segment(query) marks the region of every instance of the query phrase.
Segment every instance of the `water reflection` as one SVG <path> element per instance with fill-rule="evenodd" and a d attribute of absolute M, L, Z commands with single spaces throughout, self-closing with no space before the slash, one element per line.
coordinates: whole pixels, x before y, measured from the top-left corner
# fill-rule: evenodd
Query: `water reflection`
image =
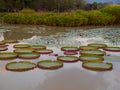
<path fill-rule="evenodd" d="M 0 32 L 0 41 L 4 40 L 4 33 L 2 32 Z"/>
<path fill-rule="evenodd" d="M 99 72 L 95 74 L 87 72 L 88 71 L 81 70 L 78 68 L 71 68 L 69 69 L 64 69 L 60 71 L 52 73 L 48 73 L 47 78 L 45 79 L 43 83 L 38 85 L 35 90 L 107 90 L 105 89 L 109 86 L 104 79 L 104 72 Z"/>
<path fill-rule="evenodd" d="M 110 72 L 106 73 L 104 77 L 105 77 L 106 83 L 110 84 L 109 85 L 106 89 L 103 90 L 119 90 L 120 88 L 120 80 L 119 75 L 120 77 L 120 72 L 114 71 L 113 70 L 110 74 Z"/>
<path fill-rule="evenodd" d="M 0 74 L 6 73 L 7 72 L 5 68 L 6 62 L 1 62 L 0 65 Z"/>
<path fill-rule="evenodd" d="M 32 70 L 34 71 L 23 72 L 17 73 L 19 72 L 9 72 L 6 74 L 1 74 L 0 77 L 0 90 L 34 90 L 34 87 L 44 80 L 46 76 L 44 74 L 45 72 L 44 71 L 40 72 L 42 71 Z"/>

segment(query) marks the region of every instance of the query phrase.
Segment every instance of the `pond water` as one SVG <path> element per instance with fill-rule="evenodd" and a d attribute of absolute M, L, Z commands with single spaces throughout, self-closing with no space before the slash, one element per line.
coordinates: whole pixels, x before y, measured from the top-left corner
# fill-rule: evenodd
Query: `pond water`
<path fill-rule="evenodd" d="M 15 72 L 7 71 L 5 68 L 6 63 L 10 62 L 12 61 L 0 61 L 0 90 L 120 90 L 120 57 L 119 59 L 120 53 L 107 52 L 107 54 L 109 54 L 112 56 L 119 56 L 114 60 L 109 60 L 105 59 L 105 62 L 112 62 L 114 67 L 113 66 L 113 70 L 109 71 L 100 72 L 96 71 L 92 71 L 82 68 L 81 62 L 79 61 L 75 63 L 64 63 L 64 64 L 63 68 L 56 70 L 44 70 L 37 68 L 33 70 L 24 72 Z M 20 43 L 25 43 L 40 44 L 45 45 L 50 49 L 54 50 L 54 54 L 58 54 L 59 56 L 64 55 L 62 51 L 60 51 L 60 47 L 65 46 L 77 46 L 86 45 L 90 43 L 104 43 L 110 46 L 120 46 L 120 26 L 116 27 L 81 27 L 83 28 L 75 27 L 74 28 L 68 27 L 58 27 L 40 26 L 10 25 L 0 25 L 0 40 L 15 39 L 20 41 Z M 56 56 L 48 55 L 41 55 L 39 59 L 29 60 L 29 61 L 37 63 L 38 61 L 43 60 L 51 59 L 52 60 L 56 60 Z M 12 51 L 13 50 L 12 46 L 14 45 L 10 43 L 8 51 Z M 21 59 L 16 58 L 18 59 L 11 60 L 14 61 L 20 61 Z M 75 56 L 79 56 L 79 53 L 78 55 Z"/>

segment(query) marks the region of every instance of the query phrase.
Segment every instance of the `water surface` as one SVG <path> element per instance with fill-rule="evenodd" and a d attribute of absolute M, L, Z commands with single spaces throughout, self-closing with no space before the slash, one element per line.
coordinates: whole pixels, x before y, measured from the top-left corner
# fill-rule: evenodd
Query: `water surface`
<path fill-rule="evenodd" d="M 111 60 L 105 60 L 105 62 L 112 62 L 114 66 L 113 70 L 111 71 L 100 72 L 96 71 L 92 71 L 84 69 L 81 65 L 82 63 L 79 61 L 75 63 L 64 63 L 64 64 L 63 68 L 56 70 L 44 70 L 37 68 L 33 70 L 25 72 L 15 72 L 7 71 L 5 68 L 6 63 L 11 62 L 12 61 L 4 61 L 0 61 L 0 90 L 120 90 L 120 61 L 118 60 L 113 61 L 115 60 L 109 61 Z M 55 54 L 58 54 L 59 56 L 64 55 L 62 51 L 60 51 L 60 47 L 70 45 L 77 46 L 86 45 L 89 43 L 104 43 L 111 46 L 120 46 L 120 27 L 81 27 L 83 28 L 76 27 L 72 28 L 68 27 L 54 27 L 38 26 L 8 25 L 0 25 L 0 40 L 12 39 L 16 39 L 20 41 L 22 43 L 26 43 L 39 44 L 46 45 L 48 49 L 53 49 Z M 34 62 L 36 63 L 41 60 L 51 59 L 52 60 L 56 60 L 55 56 L 46 55 L 42 55 L 37 59 L 31 60 L 29 61 Z M 120 53 L 114 53 L 108 52 L 106 53 L 115 56 L 120 56 Z M 15 50 L 12 48 L 13 44 L 11 44 L 10 43 L 8 52 L 9 51 Z M 19 61 L 22 59 L 14 59 L 13 61 Z M 78 55 L 75 56 L 79 56 L 79 53 Z"/>

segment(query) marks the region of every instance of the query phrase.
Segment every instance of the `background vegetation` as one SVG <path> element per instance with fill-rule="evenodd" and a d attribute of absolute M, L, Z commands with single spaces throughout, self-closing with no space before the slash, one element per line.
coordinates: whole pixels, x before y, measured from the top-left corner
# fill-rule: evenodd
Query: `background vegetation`
<path fill-rule="evenodd" d="M 0 12 L 17 12 L 25 8 L 35 9 L 33 10 L 38 11 L 51 11 L 58 12 L 69 11 L 78 9 L 91 10 L 96 9 L 100 9 L 108 4 L 111 4 L 111 2 L 109 3 L 99 3 L 95 2 L 91 4 L 86 2 L 86 0 L 0 0 Z"/>
<path fill-rule="evenodd" d="M 4 23 L 19 24 L 33 24 L 42 25 L 59 26 L 73 26 L 90 25 L 107 25 L 120 24 L 120 6 L 108 6 L 100 10 L 93 10 L 89 11 L 77 10 L 73 12 L 65 12 L 61 13 L 49 12 L 35 12 L 34 10 L 30 9 L 24 9 L 19 12 L 15 13 L 7 13 L 2 15 L 2 18 Z"/>
<path fill-rule="evenodd" d="M 74 26 L 91 25 L 107 25 L 120 24 L 120 5 L 112 5 L 109 3 L 99 3 L 95 2 L 91 4 L 85 2 L 85 0 L 0 0 L 0 12 L 1 10 L 0 17 L 0 22 L 4 23 L 17 24 L 30 24 L 41 25 L 60 26 Z"/>

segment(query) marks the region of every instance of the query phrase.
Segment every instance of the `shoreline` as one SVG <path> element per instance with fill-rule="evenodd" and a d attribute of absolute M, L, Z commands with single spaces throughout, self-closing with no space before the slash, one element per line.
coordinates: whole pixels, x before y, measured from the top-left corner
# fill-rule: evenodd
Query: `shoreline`
<path fill-rule="evenodd" d="M 92 28 L 106 27 L 116 27 L 120 28 L 120 24 L 110 25 L 89 25 L 77 26 L 78 27 L 74 26 L 76 27 L 72 26 L 74 27 L 66 26 L 54 26 L 46 25 L 42 25 L 28 24 L 12 24 L 4 23 L 0 23 L 0 26 L 6 26 L 10 25 L 15 26 L 13 25 L 18 26 L 36 26 L 47 27 L 51 27 L 55 28 L 53 27 L 64 28 L 89 28 L 87 29 Z"/>

